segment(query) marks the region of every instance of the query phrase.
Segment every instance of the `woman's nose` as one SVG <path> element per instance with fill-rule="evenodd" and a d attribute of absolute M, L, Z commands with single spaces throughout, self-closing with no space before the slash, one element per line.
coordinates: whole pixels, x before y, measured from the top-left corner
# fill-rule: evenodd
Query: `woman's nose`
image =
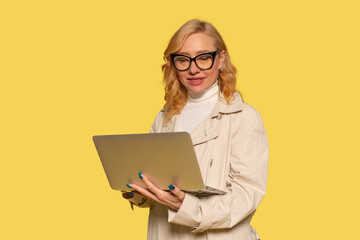
<path fill-rule="evenodd" d="M 189 71 L 190 74 L 194 74 L 200 72 L 200 70 L 195 63 L 196 62 L 191 62 L 190 66 Z"/>

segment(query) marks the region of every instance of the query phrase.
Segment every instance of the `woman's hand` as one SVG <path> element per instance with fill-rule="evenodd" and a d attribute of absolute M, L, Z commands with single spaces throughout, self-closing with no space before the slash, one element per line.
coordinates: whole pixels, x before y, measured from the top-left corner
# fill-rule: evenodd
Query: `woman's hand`
<path fill-rule="evenodd" d="M 132 189 L 133 189 L 142 195 L 147 198 L 152 199 L 159 203 L 164 205 L 175 211 L 179 210 L 181 206 L 185 196 L 185 192 L 182 191 L 177 187 L 171 184 L 169 186 L 170 192 L 165 191 L 155 186 L 146 176 L 141 173 L 139 173 L 139 177 L 140 177 L 147 188 L 145 188 L 134 183 L 130 185 Z"/>

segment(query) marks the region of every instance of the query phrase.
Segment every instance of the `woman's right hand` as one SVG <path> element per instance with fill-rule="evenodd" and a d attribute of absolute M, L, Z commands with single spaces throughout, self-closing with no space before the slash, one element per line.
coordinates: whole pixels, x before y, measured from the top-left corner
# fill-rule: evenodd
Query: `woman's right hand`
<path fill-rule="evenodd" d="M 127 184 L 127 186 L 133 189 L 138 193 L 147 198 L 162 204 L 175 211 L 179 210 L 185 197 L 185 192 L 184 192 L 179 188 L 178 187 L 173 185 L 174 184 L 169 185 L 170 192 L 166 191 L 163 190 L 154 185 L 147 177 L 140 172 L 139 175 L 142 181 L 146 186 L 146 188 L 136 184 L 136 183 L 131 184 Z"/>

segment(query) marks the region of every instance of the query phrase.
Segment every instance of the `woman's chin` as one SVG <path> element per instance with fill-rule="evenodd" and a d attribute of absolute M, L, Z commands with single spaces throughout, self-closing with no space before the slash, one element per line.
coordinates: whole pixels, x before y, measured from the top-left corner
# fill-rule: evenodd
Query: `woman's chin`
<path fill-rule="evenodd" d="M 207 86 L 206 84 L 195 85 L 192 85 L 188 84 L 187 86 L 187 90 L 192 93 L 197 94 L 199 94 L 204 92 L 211 86 Z"/>
<path fill-rule="evenodd" d="M 195 94 L 200 94 L 204 92 L 205 92 L 206 88 L 188 88 L 187 90 L 192 93 Z"/>

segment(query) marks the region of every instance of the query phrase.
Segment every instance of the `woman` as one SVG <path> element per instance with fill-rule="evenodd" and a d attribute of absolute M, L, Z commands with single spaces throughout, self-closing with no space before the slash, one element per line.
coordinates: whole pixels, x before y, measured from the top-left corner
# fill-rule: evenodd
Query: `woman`
<path fill-rule="evenodd" d="M 148 239 L 237 239 L 248 240 L 259 239 L 257 233 L 250 225 L 250 221 L 258 205 L 266 193 L 268 154 L 268 142 L 261 118 L 257 111 L 242 101 L 240 94 L 235 90 L 236 76 L 236 68 L 232 65 L 224 42 L 217 30 L 210 23 L 197 20 L 191 20 L 183 25 L 174 35 L 164 53 L 164 58 L 166 62 L 162 67 L 164 73 L 165 91 L 165 104 L 152 125 L 151 132 L 166 132 L 185 131 L 190 132 L 205 185 L 225 191 L 226 195 L 217 195 L 198 197 L 182 191 L 176 186 L 169 184 L 170 192 L 163 191 L 152 184 L 144 174 L 138 173 L 147 188 L 142 187 L 135 184 L 128 184 L 135 194 L 125 195 L 133 204 L 143 207 L 150 207 L 148 230 Z"/>

